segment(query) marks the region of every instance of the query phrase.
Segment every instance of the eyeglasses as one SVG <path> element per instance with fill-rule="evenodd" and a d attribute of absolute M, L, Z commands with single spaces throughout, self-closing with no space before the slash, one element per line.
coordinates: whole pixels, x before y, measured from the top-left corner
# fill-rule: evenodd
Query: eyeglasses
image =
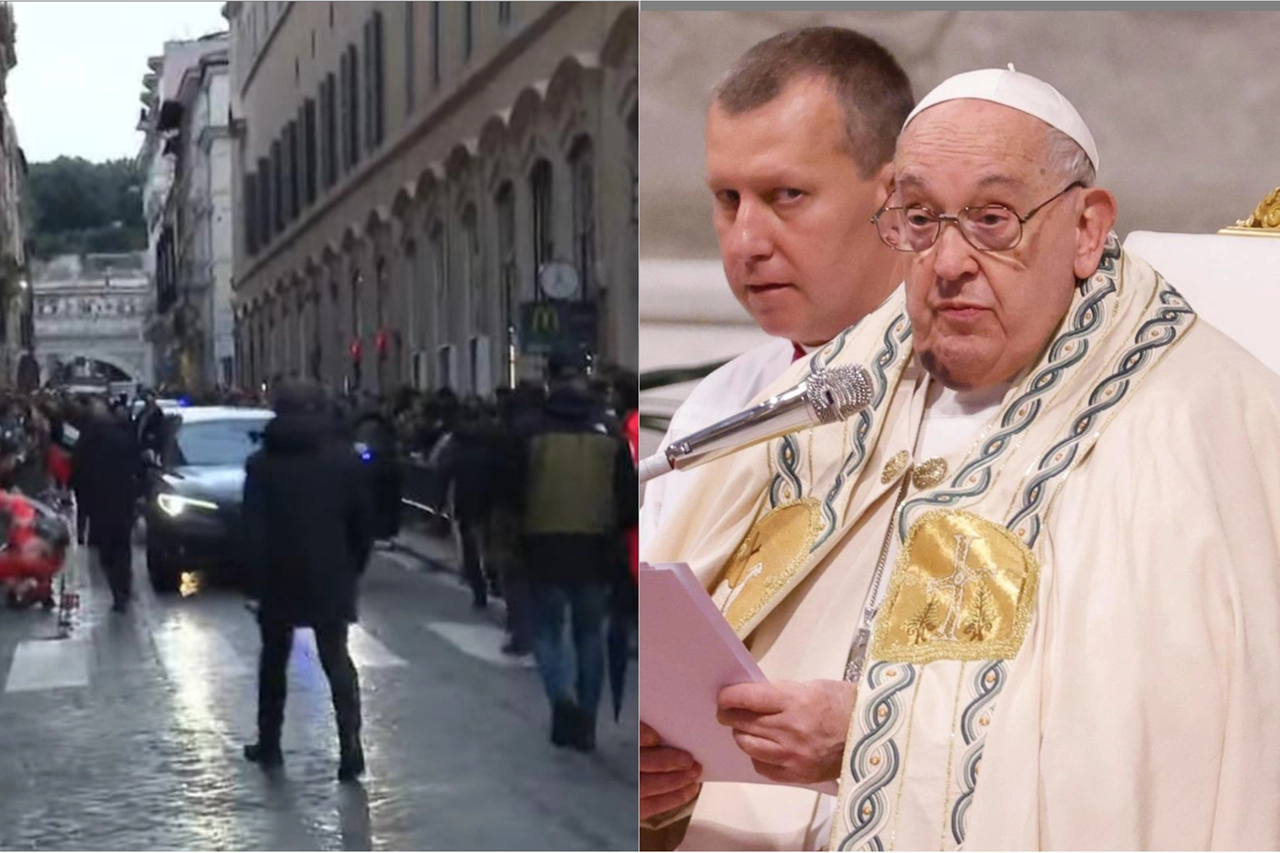
<path fill-rule="evenodd" d="M 923 252 L 934 246 L 940 236 L 944 223 L 953 222 L 969 244 L 979 251 L 988 252 L 1006 251 L 1017 246 L 1022 239 L 1023 225 L 1044 207 L 1073 189 L 1085 185 L 1077 180 L 1023 216 L 1003 205 L 995 204 L 963 207 L 956 215 L 939 214 L 921 204 L 904 207 L 883 207 L 871 218 L 882 241 L 892 249 L 902 252 Z"/>

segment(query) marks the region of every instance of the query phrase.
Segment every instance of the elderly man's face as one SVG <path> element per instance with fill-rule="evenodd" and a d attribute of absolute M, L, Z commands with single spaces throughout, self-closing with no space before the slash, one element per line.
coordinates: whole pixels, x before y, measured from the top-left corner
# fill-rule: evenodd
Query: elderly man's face
<path fill-rule="evenodd" d="M 726 276 L 736 297 L 766 333 L 810 345 L 826 342 L 877 306 L 897 282 L 893 275 L 897 259 L 881 244 L 869 219 L 887 197 L 890 167 L 870 179 L 863 179 L 849 149 L 844 112 L 824 80 L 812 78 L 795 81 L 764 107 L 732 116 L 713 104 L 706 125 L 708 184 L 714 196 L 714 220 Z"/>
<path fill-rule="evenodd" d="M 968 243 L 954 223 L 946 223 L 933 248 L 908 256 L 907 307 L 913 326 L 914 346 L 927 370 L 943 384 L 956 389 L 981 388 L 1012 379 L 1037 358 L 1065 314 L 1072 298 L 1083 245 L 1092 237 L 1082 225 L 1083 189 L 1074 189 L 1044 207 L 1023 225 L 1021 242 L 1008 252 L 980 252 Z M 937 105 L 920 114 L 906 129 L 897 149 L 895 205 L 923 205 L 940 214 L 956 214 L 964 207 L 999 203 L 1023 216 L 1070 183 L 1047 163 L 1046 126 L 1036 118 L 1004 106 L 979 100 L 958 100 Z"/>

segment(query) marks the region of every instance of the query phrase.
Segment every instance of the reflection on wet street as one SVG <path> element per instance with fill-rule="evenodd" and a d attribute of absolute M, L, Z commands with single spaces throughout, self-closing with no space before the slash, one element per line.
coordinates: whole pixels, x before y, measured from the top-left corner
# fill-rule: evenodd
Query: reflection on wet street
<path fill-rule="evenodd" d="M 206 586 L 207 580 L 202 573 L 185 571 L 180 574 L 179 585 L 179 594 L 183 597 L 189 597 L 198 593 Z"/>
<path fill-rule="evenodd" d="M 336 782 L 337 744 L 329 693 L 311 631 L 299 630 L 292 652 L 284 737 L 285 767 L 267 774 L 242 758 L 242 745 L 255 739 L 258 628 L 242 594 L 196 572 L 184 575 L 180 595 L 156 597 L 147 586 L 138 554 L 137 601 L 126 616 L 109 612 L 110 598 L 100 577 L 82 586 L 83 606 L 70 640 L 54 641 L 54 617 L 39 611 L 0 612 L 0 663 L 8 674 L 0 704 L 0 849 L 635 849 L 635 702 L 616 726 L 608 709 L 600 721 L 600 750 L 592 756 L 556 750 L 545 741 L 544 701 L 531 662 L 489 653 L 501 641 L 498 613 L 471 613 L 468 594 L 453 576 L 435 575 L 381 554 L 365 578 L 361 623 L 351 631 L 351 652 L 361 678 L 368 773 L 361 786 Z"/>

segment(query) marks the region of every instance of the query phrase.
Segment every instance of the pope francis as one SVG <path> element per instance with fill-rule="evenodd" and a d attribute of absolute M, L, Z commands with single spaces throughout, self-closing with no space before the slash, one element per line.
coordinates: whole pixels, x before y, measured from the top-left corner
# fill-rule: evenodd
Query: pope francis
<path fill-rule="evenodd" d="M 1012 68 L 958 74 L 924 98 L 908 119 L 895 151 L 895 193 L 872 220 L 882 240 L 909 260 L 905 286 L 885 305 L 784 375 L 763 397 L 836 364 L 863 364 L 875 379 L 875 404 L 852 420 L 788 436 L 707 465 L 645 551 L 645 560 L 689 562 L 774 683 L 726 688 L 719 717 L 763 773 L 781 781 L 839 781 L 834 811 L 809 789 L 708 783 L 648 822 L 686 849 L 1200 849 L 1280 848 L 1280 378 L 1205 322 L 1158 271 L 1119 248 L 1115 199 L 1095 184 L 1099 152 L 1081 116 L 1053 87 Z M 793 699 L 818 683 L 832 700 L 797 734 Z M 820 730 L 839 730 L 836 762 L 811 747 Z"/>

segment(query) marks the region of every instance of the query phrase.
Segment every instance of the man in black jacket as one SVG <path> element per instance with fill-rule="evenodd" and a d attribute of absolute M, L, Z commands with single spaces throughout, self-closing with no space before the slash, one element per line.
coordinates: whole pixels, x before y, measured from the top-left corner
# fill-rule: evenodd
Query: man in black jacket
<path fill-rule="evenodd" d="M 292 380 L 277 387 L 274 418 L 264 431 L 263 448 L 247 460 L 243 508 L 246 558 L 259 595 L 259 619 L 263 644 L 259 673 L 258 742 L 245 747 L 246 758 L 268 768 L 282 764 L 280 742 L 286 693 L 286 671 L 295 627 L 313 627 L 320 660 L 330 683 L 340 743 L 339 780 L 352 781 L 365 771 L 360 738 L 361 716 L 358 677 L 348 651 L 348 626 L 356 620 L 357 584 L 373 548 L 371 511 L 359 461 L 350 446 L 337 440 L 331 413 L 320 387 Z"/>
<path fill-rule="evenodd" d="M 125 612 L 132 597 L 132 531 L 136 516 L 138 498 L 142 491 L 144 476 L 142 453 L 126 411 L 118 407 L 110 412 L 101 404 L 95 406 L 91 425 L 78 443 L 73 471 L 78 480 L 78 492 L 87 503 L 88 545 L 97 551 L 98 560 L 107 578 L 113 597 L 113 610 L 118 613 Z"/>
<path fill-rule="evenodd" d="M 135 424 L 139 444 L 144 450 L 148 449 L 159 452 L 163 442 L 163 430 L 165 418 L 164 412 L 159 406 L 154 392 L 149 390 L 143 395 L 144 405 L 137 417 Z"/>
<path fill-rule="evenodd" d="M 490 580 L 485 571 L 489 563 L 484 543 L 487 516 L 497 491 L 490 475 L 490 467 L 494 460 L 491 433 L 479 403 L 469 402 L 461 408 L 459 421 L 452 435 L 451 443 L 441 462 L 441 474 L 445 493 L 452 484 L 454 512 L 461 542 L 463 574 L 472 592 L 474 609 L 481 610 L 487 608 Z M 486 565 L 482 566 L 482 555 Z"/>

